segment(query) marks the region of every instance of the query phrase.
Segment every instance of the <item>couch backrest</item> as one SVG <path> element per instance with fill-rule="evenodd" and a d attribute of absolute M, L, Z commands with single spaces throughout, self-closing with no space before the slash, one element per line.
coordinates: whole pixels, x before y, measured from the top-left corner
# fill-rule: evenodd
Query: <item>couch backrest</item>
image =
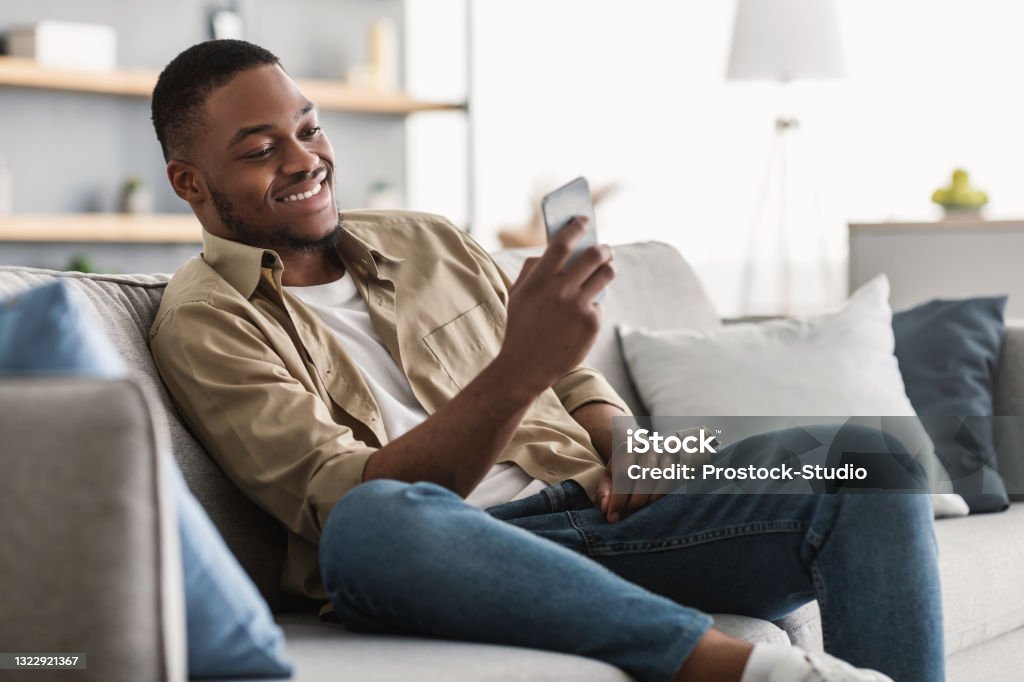
<path fill-rule="evenodd" d="M 229 480 L 179 420 L 148 352 L 147 337 L 169 275 L 97 275 L 5 266 L 0 266 L 0 298 L 59 277 L 75 286 L 89 300 L 114 343 L 138 379 L 160 395 L 166 408 L 172 447 L 185 478 L 236 556 L 252 577 L 274 611 L 310 610 L 314 604 L 282 592 L 278 586 L 284 559 L 285 532 L 273 518 L 246 498 Z M 587 361 L 603 372 L 637 414 L 643 411 L 619 353 L 614 327 L 619 322 L 646 328 L 694 327 L 701 328 L 717 324 L 714 312 L 692 270 L 672 247 L 658 243 L 641 243 L 615 247 L 617 275 L 603 302 L 605 312 L 602 332 Z M 513 279 L 531 250 L 499 251 L 494 257 Z"/>
<path fill-rule="evenodd" d="M 719 325 L 719 320 L 696 274 L 675 248 L 661 242 L 644 242 L 613 247 L 616 276 L 608 288 L 602 301 L 603 315 L 602 329 L 587 359 L 587 363 L 602 372 L 635 414 L 645 414 L 644 408 L 631 379 L 621 353 L 615 327 L 620 324 L 653 330 L 686 328 L 705 329 Z M 491 254 L 514 282 L 527 257 L 541 254 L 542 248 L 502 250 Z"/>

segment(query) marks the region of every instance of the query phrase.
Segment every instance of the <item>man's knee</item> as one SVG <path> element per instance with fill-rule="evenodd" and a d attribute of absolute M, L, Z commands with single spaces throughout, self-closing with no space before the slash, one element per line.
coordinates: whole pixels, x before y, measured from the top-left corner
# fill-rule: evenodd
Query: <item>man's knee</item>
<path fill-rule="evenodd" d="M 933 541 L 934 525 L 931 495 L 927 493 L 905 493 L 853 494 L 840 494 L 833 496 L 843 507 L 843 513 L 853 522 L 853 526 L 866 535 L 886 538 L 890 541 L 898 540 L 903 541 L 927 538 L 929 543 Z"/>
<path fill-rule="evenodd" d="M 404 553 L 413 545 L 424 540 L 434 522 L 430 520 L 431 510 L 440 502 L 459 501 L 458 496 L 442 486 L 428 482 L 406 483 L 394 480 L 380 479 L 363 483 L 346 493 L 334 506 L 321 533 L 319 558 L 322 577 L 328 590 L 343 577 L 352 578 L 367 568 L 379 571 L 381 567 L 393 561 L 397 553 Z"/>

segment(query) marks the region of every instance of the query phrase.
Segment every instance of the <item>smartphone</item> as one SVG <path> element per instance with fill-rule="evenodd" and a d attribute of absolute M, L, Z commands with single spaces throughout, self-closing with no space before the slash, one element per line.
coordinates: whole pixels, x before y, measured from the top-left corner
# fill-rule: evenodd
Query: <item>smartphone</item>
<path fill-rule="evenodd" d="M 542 209 L 549 241 L 572 221 L 574 217 L 580 215 L 589 218 L 588 230 L 578 242 L 573 253 L 567 261 L 566 265 L 572 262 L 581 252 L 589 247 L 597 244 L 596 222 L 588 182 L 584 177 L 579 177 L 545 196 L 542 200 Z M 603 298 L 605 291 L 601 290 L 593 300 L 599 301 Z"/>

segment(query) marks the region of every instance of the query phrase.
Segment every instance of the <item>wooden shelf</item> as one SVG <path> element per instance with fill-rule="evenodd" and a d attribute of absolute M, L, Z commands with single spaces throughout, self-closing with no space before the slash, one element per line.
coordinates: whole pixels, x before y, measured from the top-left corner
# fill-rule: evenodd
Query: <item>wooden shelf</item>
<path fill-rule="evenodd" d="M 150 97 L 158 76 L 156 71 L 121 69 L 110 71 L 91 71 L 42 67 L 30 59 L 0 56 L 0 86 L 94 93 L 134 97 Z M 403 115 L 424 111 L 457 111 L 465 109 L 465 103 L 416 100 L 401 92 L 384 92 L 351 88 L 339 81 L 308 79 L 300 79 L 296 81 L 306 95 L 322 110 L 376 114 Z"/>
<path fill-rule="evenodd" d="M 137 215 L 92 213 L 87 214 L 39 214 L 0 216 L 0 242 L 70 242 L 85 243 L 94 242 L 117 243 L 202 243 L 202 228 L 192 214 L 143 214 Z"/>

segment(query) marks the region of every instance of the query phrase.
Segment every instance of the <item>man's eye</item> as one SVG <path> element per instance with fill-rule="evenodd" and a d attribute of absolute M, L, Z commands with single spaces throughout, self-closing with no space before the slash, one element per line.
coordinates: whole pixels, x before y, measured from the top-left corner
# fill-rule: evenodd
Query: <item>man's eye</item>
<path fill-rule="evenodd" d="M 321 128 L 319 126 L 315 126 L 306 130 L 304 133 L 304 136 L 309 137 L 316 137 L 321 132 Z"/>
<path fill-rule="evenodd" d="M 254 152 L 247 154 L 245 158 L 255 159 L 257 158 L 261 158 L 269 154 L 273 149 L 272 147 L 264 147 Z"/>

